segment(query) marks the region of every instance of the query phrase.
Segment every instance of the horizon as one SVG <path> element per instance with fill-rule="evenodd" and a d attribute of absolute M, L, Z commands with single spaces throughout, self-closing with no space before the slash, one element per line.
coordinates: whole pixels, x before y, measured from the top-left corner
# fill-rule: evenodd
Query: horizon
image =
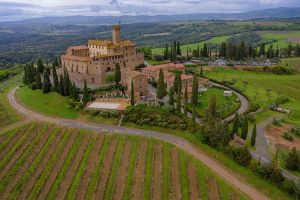
<path fill-rule="evenodd" d="M 127 16 L 139 16 L 143 15 L 147 16 L 164 15 L 198 14 L 229 13 L 240 13 L 259 10 L 279 8 L 291 8 L 300 7 L 300 2 L 296 0 L 243 0 L 212 0 L 214 1 L 202 0 L 198 1 L 188 0 L 178 1 L 180 0 L 151 0 L 146 3 L 140 0 L 129 1 L 127 0 L 115 0 L 107 1 L 101 0 L 97 2 L 89 1 L 82 2 L 77 0 L 73 1 L 67 0 L 63 2 L 56 0 L 10 0 L 4 1 L 0 0 L 0 21 L 18 21 L 26 19 L 31 19 L 45 17 L 56 17 L 79 16 Z"/>

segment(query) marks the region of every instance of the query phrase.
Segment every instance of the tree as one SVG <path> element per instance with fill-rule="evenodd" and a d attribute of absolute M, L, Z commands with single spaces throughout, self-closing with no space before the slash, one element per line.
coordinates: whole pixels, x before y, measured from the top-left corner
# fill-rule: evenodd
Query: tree
<path fill-rule="evenodd" d="M 84 81 L 83 96 L 82 102 L 83 100 L 83 102 L 85 106 L 87 102 L 88 104 L 89 98 L 89 94 L 87 86 L 87 83 L 85 79 Z"/>
<path fill-rule="evenodd" d="M 58 92 L 59 92 L 58 78 L 55 65 L 53 65 L 53 81 L 54 87 L 57 93 Z"/>
<path fill-rule="evenodd" d="M 242 127 L 242 129 L 241 138 L 245 140 L 247 139 L 248 131 L 248 120 L 247 116 L 244 116 Z"/>
<path fill-rule="evenodd" d="M 134 90 L 133 80 L 131 80 L 131 90 L 130 91 L 131 95 L 131 99 L 129 100 L 131 100 L 131 104 L 132 106 L 135 105 L 135 98 L 134 93 L 135 95 Z"/>
<path fill-rule="evenodd" d="M 37 69 L 39 73 L 43 73 L 44 69 L 44 65 L 41 59 L 40 58 L 37 62 Z"/>
<path fill-rule="evenodd" d="M 168 60 L 169 58 L 169 48 L 167 42 L 166 45 L 164 53 L 164 60 Z"/>
<path fill-rule="evenodd" d="M 239 116 L 237 112 L 235 115 L 233 126 L 232 133 L 233 134 L 237 134 L 238 133 L 239 125 Z"/>
<path fill-rule="evenodd" d="M 253 128 L 251 139 L 251 146 L 254 147 L 256 142 L 256 138 L 257 130 L 256 123 Z"/>
<path fill-rule="evenodd" d="M 265 44 L 263 43 L 261 43 L 259 51 L 259 55 L 261 56 L 265 56 L 266 52 L 265 54 Z"/>
<path fill-rule="evenodd" d="M 49 93 L 51 90 L 51 84 L 49 76 L 49 71 L 47 70 L 49 69 L 45 70 L 44 74 L 43 87 L 42 85 L 43 93 Z"/>
<path fill-rule="evenodd" d="M 73 81 L 72 88 L 72 97 L 75 101 L 78 97 L 78 94 L 76 86 L 74 82 Z"/>
<path fill-rule="evenodd" d="M 57 57 L 56 57 L 52 65 L 54 66 L 52 67 L 58 67 L 59 66 L 59 62 Z"/>
<path fill-rule="evenodd" d="M 177 43 L 177 55 L 181 55 L 181 49 L 179 41 Z"/>
<path fill-rule="evenodd" d="M 42 85 L 40 73 L 36 72 L 35 85 L 35 89 L 42 89 Z"/>
<path fill-rule="evenodd" d="M 202 54 L 202 57 L 207 58 L 208 58 L 209 54 L 207 45 L 208 44 L 204 43 Z"/>
<path fill-rule="evenodd" d="M 121 80 L 121 74 L 120 65 L 121 64 L 117 63 L 115 65 L 115 78 L 114 76 L 116 85 L 120 85 L 119 84 Z"/>
<path fill-rule="evenodd" d="M 173 107 L 174 109 L 174 100 L 175 102 L 174 97 L 174 88 L 172 87 L 170 87 L 169 92 L 169 105 Z"/>
<path fill-rule="evenodd" d="M 27 85 L 28 83 L 28 66 L 26 66 L 28 65 L 24 66 L 24 72 L 22 80 L 23 84 Z"/>
<path fill-rule="evenodd" d="M 176 73 L 175 76 L 174 84 L 173 86 L 174 88 L 174 92 L 175 90 L 176 94 L 181 92 L 181 74 L 180 73 Z"/>
<path fill-rule="evenodd" d="M 166 95 L 165 86 L 164 79 L 164 75 L 162 69 L 160 69 L 159 74 L 159 76 L 157 86 L 157 98 L 161 99 Z"/>
<path fill-rule="evenodd" d="M 213 117 L 217 117 L 217 109 L 216 100 L 216 96 L 214 95 L 212 95 L 210 99 L 209 108 L 209 114 Z"/>
<path fill-rule="evenodd" d="M 196 106 L 198 103 L 198 87 L 199 89 L 198 81 L 198 77 L 196 76 L 194 76 L 192 88 L 192 94 L 191 101 L 192 105 Z"/>
<path fill-rule="evenodd" d="M 69 96 L 70 94 L 70 89 L 71 83 L 69 77 L 69 75 L 66 69 L 64 69 L 63 83 L 64 89 L 64 94 L 65 96 Z"/>
<path fill-rule="evenodd" d="M 188 102 L 188 88 L 186 83 L 185 85 L 184 98 L 185 102 L 183 103 L 187 104 Z"/>
<path fill-rule="evenodd" d="M 294 171 L 298 170 L 300 163 L 299 156 L 297 151 L 295 147 L 294 147 L 289 154 L 286 160 L 285 161 L 285 166 L 288 167 L 286 168 Z"/>
<path fill-rule="evenodd" d="M 203 77 L 203 67 L 201 65 L 200 72 L 200 76 Z"/>
<path fill-rule="evenodd" d="M 176 111 L 179 113 L 181 113 L 181 94 L 179 93 L 177 93 L 176 104 Z"/>
<path fill-rule="evenodd" d="M 60 76 L 59 84 L 58 89 L 59 87 L 59 93 L 63 96 L 65 96 L 64 91 L 64 82 L 62 74 Z"/>

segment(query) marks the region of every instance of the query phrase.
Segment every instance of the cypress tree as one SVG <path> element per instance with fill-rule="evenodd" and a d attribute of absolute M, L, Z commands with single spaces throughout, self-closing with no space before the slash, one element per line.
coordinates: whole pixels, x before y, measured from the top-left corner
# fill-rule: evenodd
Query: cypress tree
<path fill-rule="evenodd" d="M 27 78 L 28 84 L 30 84 L 34 83 L 35 79 L 35 73 L 36 75 L 35 69 L 33 63 L 32 62 L 29 66 L 28 64 L 27 71 Z"/>
<path fill-rule="evenodd" d="M 173 46 L 173 60 L 176 61 L 177 53 L 177 45 L 176 41 L 174 41 Z"/>
<path fill-rule="evenodd" d="M 200 72 L 200 76 L 203 77 L 203 67 L 201 65 Z"/>
<path fill-rule="evenodd" d="M 209 55 L 208 51 L 208 48 L 206 43 L 204 43 L 202 55 L 202 57 L 207 58 L 208 58 L 208 53 Z"/>
<path fill-rule="evenodd" d="M 188 102 L 188 88 L 186 83 L 185 85 L 184 98 L 185 102 L 183 103 L 187 104 Z"/>
<path fill-rule="evenodd" d="M 132 101 L 130 101 L 132 106 L 136 105 L 135 104 L 135 98 L 134 93 L 135 95 L 134 89 L 133 80 L 131 80 L 131 92 L 130 90 L 131 96 L 130 94 L 131 98 L 130 100 Z"/>
<path fill-rule="evenodd" d="M 59 86 L 59 93 L 63 96 L 65 96 L 64 91 L 64 80 L 62 74 L 60 75 Z"/>
<path fill-rule="evenodd" d="M 165 96 L 166 92 L 165 90 L 164 75 L 162 69 L 160 69 L 159 74 L 159 76 L 157 86 L 157 98 L 161 99 Z"/>
<path fill-rule="evenodd" d="M 196 122 L 196 111 L 193 107 L 192 112 L 192 118 L 193 122 Z"/>
<path fill-rule="evenodd" d="M 237 134 L 238 133 L 239 125 L 239 116 L 237 112 L 235 115 L 233 126 L 232 133 L 233 134 Z"/>
<path fill-rule="evenodd" d="M 164 60 L 168 60 L 169 58 L 169 48 L 167 42 L 166 45 L 164 55 Z"/>
<path fill-rule="evenodd" d="M 209 112 L 212 117 L 216 117 L 217 115 L 217 109 L 216 100 L 216 96 L 214 95 L 212 95 L 210 99 L 209 110 Z"/>
<path fill-rule="evenodd" d="M 42 89 L 42 85 L 40 73 L 36 72 L 35 87 L 37 89 Z"/>
<path fill-rule="evenodd" d="M 198 77 L 196 76 L 194 76 L 192 88 L 192 94 L 191 101 L 192 105 L 196 106 L 198 103 L 198 89 L 199 85 L 198 84 Z"/>
<path fill-rule="evenodd" d="M 24 66 L 24 70 L 23 79 L 22 77 L 23 84 L 27 85 L 28 83 L 28 66 L 26 65 Z"/>
<path fill-rule="evenodd" d="M 174 61 L 173 56 L 173 46 L 171 44 L 171 47 L 170 56 L 169 56 L 171 61 Z"/>
<path fill-rule="evenodd" d="M 253 128 L 251 139 L 251 146 L 253 146 L 254 148 L 256 141 L 256 136 L 257 132 L 256 123 Z"/>
<path fill-rule="evenodd" d="M 83 96 L 82 102 L 83 100 L 83 102 L 85 106 L 87 102 L 88 104 L 89 98 L 89 94 L 87 86 L 87 83 L 85 79 L 84 81 Z"/>
<path fill-rule="evenodd" d="M 115 78 L 114 76 L 116 85 L 119 85 L 121 81 L 121 74 L 120 65 L 121 64 L 117 63 L 115 65 Z"/>
<path fill-rule="evenodd" d="M 181 113 L 181 94 L 179 93 L 177 94 L 176 103 L 176 111 L 179 113 Z"/>
<path fill-rule="evenodd" d="M 72 97 L 75 101 L 78 97 L 78 94 L 76 86 L 74 82 L 73 81 L 72 88 Z"/>
<path fill-rule="evenodd" d="M 181 55 L 181 49 L 179 41 L 177 41 L 177 55 Z"/>
<path fill-rule="evenodd" d="M 48 70 L 45 70 L 44 74 L 43 87 L 42 85 L 43 93 L 49 93 L 51 90 L 51 84 L 49 76 L 49 74 Z"/>
<path fill-rule="evenodd" d="M 56 92 L 59 92 L 58 78 L 56 70 L 56 68 L 57 67 L 53 66 L 53 81 L 54 87 Z"/>
<path fill-rule="evenodd" d="M 300 162 L 299 160 L 299 156 L 297 151 L 295 147 L 294 147 L 289 154 L 285 162 L 285 167 L 286 165 L 287 169 L 294 170 L 294 171 L 299 169 Z"/>
<path fill-rule="evenodd" d="M 44 70 L 44 65 L 41 59 L 40 58 L 37 62 L 37 69 L 39 73 L 42 73 Z"/>
<path fill-rule="evenodd" d="M 242 139 L 246 140 L 247 139 L 248 131 L 248 118 L 245 116 L 243 120 L 242 130 L 241 137 Z"/>
<path fill-rule="evenodd" d="M 180 73 L 176 73 L 175 75 L 174 86 L 173 84 L 174 90 L 176 93 L 180 93 L 181 91 L 181 74 Z"/>
<path fill-rule="evenodd" d="M 171 108 L 174 108 L 174 100 L 175 102 L 174 97 L 174 88 L 171 86 L 169 90 L 169 105 L 173 107 Z"/>

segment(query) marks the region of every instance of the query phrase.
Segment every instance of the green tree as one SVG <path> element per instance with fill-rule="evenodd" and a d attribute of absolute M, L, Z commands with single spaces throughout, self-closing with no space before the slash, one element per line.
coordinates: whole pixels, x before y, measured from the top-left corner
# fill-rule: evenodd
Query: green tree
<path fill-rule="evenodd" d="M 289 154 L 285 161 L 285 165 L 287 168 L 287 169 L 295 171 L 299 169 L 300 162 L 298 153 L 295 147 L 294 147 Z"/>
<path fill-rule="evenodd" d="M 263 43 L 261 43 L 259 51 L 259 55 L 261 56 L 265 56 L 266 54 L 265 48 L 265 44 Z"/>
<path fill-rule="evenodd" d="M 59 67 L 59 62 L 57 57 L 56 57 L 53 63 L 53 67 Z"/>
<path fill-rule="evenodd" d="M 35 84 L 35 88 L 38 89 L 42 89 L 42 85 L 40 73 L 36 72 Z"/>
<path fill-rule="evenodd" d="M 24 71 L 22 80 L 23 84 L 27 85 L 29 83 L 28 78 L 28 65 L 25 65 L 24 67 Z"/>
<path fill-rule="evenodd" d="M 164 60 L 168 60 L 169 58 L 169 48 L 167 42 L 166 45 L 164 53 Z"/>
<path fill-rule="evenodd" d="M 181 94 L 179 93 L 177 93 L 176 102 L 176 111 L 179 113 L 181 113 Z"/>
<path fill-rule="evenodd" d="M 49 76 L 49 71 L 47 70 L 49 69 L 45 70 L 44 74 L 43 87 L 42 85 L 43 93 L 49 93 L 51 90 L 51 84 Z"/>
<path fill-rule="evenodd" d="M 165 89 L 164 76 L 162 69 L 160 69 L 159 74 L 159 76 L 157 86 L 157 98 L 162 99 L 164 96 L 165 98 L 166 93 Z"/>
<path fill-rule="evenodd" d="M 209 54 L 207 45 L 208 44 L 204 43 L 202 55 L 202 57 L 207 58 L 208 58 Z"/>
<path fill-rule="evenodd" d="M 241 138 L 245 140 L 247 139 L 248 131 L 248 120 L 247 116 L 244 116 L 243 121 L 242 127 Z"/>
<path fill-rule="evenodd" d="M 203 77 L 203 67 L 201 65 L 200 72 L 200 76 Z"/>
<path fill-rule="evenodd" d="M 238 113 L 235 113 L 235 116 L 233 125 L 232 134 L 238 134 L 239 124 L 240 124 L 239 121 L 239 117 Z"/>
<path fill-rule="evenodd" d="M 199 89 L 198 81 L 198 77 L 196 76 L 194 76 L 192 88 L 192 92 L 191 101 L 192 105 L 196 106 L 198 103 L 198 87 Z"/>
<path fill-rule="evenodd" d="M 87 83 L 85 79 L 84 81 L 83 96 L 82 101 L 85 106 L 88 102 L 90 98 L 89 96 L 89 92 L 87 87 Z"/>
<path fill-rule="evenodd" d="M 121 81 L 121 74 L 120 65 L 121 64 L 117 63 L 115 65 L 115 77 L 114 75 L 116 85 L 119 85 Z"/>
<path fill-rule="evenodd" d="M 55 65 L 53 65 L 53 81 L 54 87 L 56 92 L 59 92 L 58 78 Z"/>
<path fill-rule="evenodd" d="M 185 101 L 184 102 L 186 105 L 188 102 L 188 88 L 186 83 L 185 85 L 184 98 Z"/>
<path fill-rule="evenodd" d="M 175 73 L 175 78 L 173 88 L 174 86 L 174 92 L 175 90 L 176 94 L 181 92 L 181 74 L 179 73 Z"/>
<path fill-rule="evenodd" d="M 257 130 L 256 123 L 253 128 L 251 139 L 251 146 L 253 146 L 254 147 L 256 142 L 256 138 Z"/>
<path fill-rule="evenodd" d="M 130 85 L 131 91 L 130 89 L 131 96 L 130 94 L 131 99 L 129 100 L 131 100 L 131 104 L 132 106 L 135 105 L 135 97 L 134 93 L 135 95 L 134 89 L 133 80 L 131 80 L 131 87 Z"/>
<path fill-rule="evenodd" d="M 75 84 L 73 81 L 72 86 L 72 97 L 75 101 L 78 97 L 78 92 Z"/>
<path fill-rule="evenodd" d="M 209 108 L 209 112 L 212 117 L 217 117 L 217 111 L 216 96 L 214 95 L 212 95 L 210 99 Z"/>
<path fill-rule="evenodd" d="M 64 69 L 63 83 L 64 89 L 64 94 L 65 96 L 69 96 L 70 94 L 70 89 L 71 83 L 69 77 L 69 75 L 66 69 Z"/>
<path fill-rule="evenodd" d="M 59 84 L 58 89 L 59 87 L 59 93 L 63 96 L 65 96 L 64 91 L 64 81 L 62 73 L 60 76 Z"/>
<path fill-rule="evenodd" d="M 169 92 L 169 105 L 173 107 L 174 109 L 174 101 L 175 103 L 174 96 L 174 88 L 172 87 L 170 87 Z"/>
<path fill-rule="evenodd" d="M 40 58 L 37 62 L 37 69 L 39 73 L 43 73 L 44 69 L 44 65 L 41 59 Z"/>
<path fill-rule="evenodd" d="M 177 41 L 177 55 L 181 55 L 181 49 L 179 41 Z"/>

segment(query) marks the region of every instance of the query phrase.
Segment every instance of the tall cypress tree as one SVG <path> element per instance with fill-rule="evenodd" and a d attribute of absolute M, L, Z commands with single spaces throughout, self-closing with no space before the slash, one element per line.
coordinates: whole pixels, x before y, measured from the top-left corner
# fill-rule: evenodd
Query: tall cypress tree
<path fill-rule="evenodd" d="M 59 93 L 63 96 L 65 96 L 64 89 L 64 81 L 62 73 L 60 76 L 59 85 Z"/>
<path fill-rule="evenodd" d="M 251 146 L 254 147 L 256 142 L 256 138 L 257 130 L 256 123 L 253 128 L 252 134 L 251 137 Z"/>
<path fill-rule="evenodd" d="M 174 88 L 171 86 L 169 90 L 169 105 L 173 107 L 174 110 L 174 100 L 175 102 L 174 97 Z"/>
<path fill-rule="evenodd" d="M 248 118 L 245 116 L 243 120 L 242 129 L 241 138 L 245 140 L 247 139 L 248 131 Z"/>
<path fill-rule="evenodd" d="M 84 106 L 87 102 L 88 104 L 89 98 L 89 94 L 87 86 L 87 83 L 85 79 L 84 81 L 83 96 L 82 102 L 83 100 Z"/>
<path fill-rule="evenodd" d="M 176 61 L 177 53 L 177 45 L 176 41 L 174 41 L 173 46 L 173 60 Z"/>
<path fill-rule="evenodd" d="M 209 112 L 212 117 L 217 117 L 217 109 L 216 96 L 214 95 L 212 95 L 210 99 L 209 108 Z"/>
<path fill-rule="evenodd" d="M 168 43 L 166 43 L 166 45 L 164 53 L 164 60 L 168 60 L 169 58 L 169 50 Z"/>
<path fill-rule="evenodd" d="M 43 73 L 44 69 L 44 65 L 41 59 L 40 58 L 37 62 L 37 69 L 39 73 Z"/>
<path fill-rule="evenodd" d="M 181 74 L 180 73 L 176 73 L 175 76 L 174 83 L 173 88 L 174 86 L 174 90 L 176 93 L 180 93 L 181 91 Z"/>
<path fill-rule="evenodd" d="M 28 83 L 28 65 L 26 65 L 24 66 L 24 70 L 23 79 L 22 77 L 23 84 L 27 85 Z"/>
<path fill-rule="evenodd" d="M 55 65 L 53 65 L 53 81 L 54 87 L 56 92 L 59 92 L 58 78 Z"/>
<path fill-rule="evenodd" d="M 203 77 L 203 67 L 201 65 L 200 72 L 200 76 Z"/>
<path fill-rule="evenodd" d="M 288 168 L 286 169 L 294 170 L 294 171 L 299 169 L 300 162 L 298 153 L 295 147 L 294 147 L 289 154 L 286 160 L 285 161 L 285 166 Z"/>
<path fill-rule="evenodd" d="M 239 124 L 240 124 L 239 120 L 239 116 L 237 112 L 235 115 L 233 126 L 232 133 L 233 134 L 238 134 Z"/>
<path fill-rule="evenodd" d="M 184 98 L 185 102 L 183 103 L 187 104 L 188 102 L 188 88 L 186 83 L 185 85 Z"/>
<path fill-rule="evenodd" d="M 42 89 L 42 85 L 40 73 L 36 72 L 35 84 L 35 88 L 38 89 Z"/>
<path fill-rule="evenodd" d="M 72 86 L 72 97 L 75 101 L 78 97 L 78 92 L 75 84 L 73 81 Z"/>
<path fill-rule="evenodd" d="M 177 41 L 177 55 L 181 55 L 181 49 L 179 41 Z"/>
<path fill-rule="evenodd" d="M 196 106 L 198 103 L 198 86 L 199 88 L 198 81 L 198 77 L 196 76 L 194 76 L 192 88 L 192 96 L 191 101 L 192 105 Z"/>
<path fill-rule="evenodd" d="M 131 80 L 131 87 L 130 85 L 131 88 L 130 93 L 131 93 L 130 97 L 131 97 L 130 101 L 132 106 L 135 105 L 135 97 L 134 93 L 135 95 L 134 89 L 133 80 Z"/>
<path fill-rule="evenodd" d="M 121 64 L 117 63 L 115 65 L 115 78 L 114 76 L 116 85 L 119 85 L 121 81 L 121 74 L 120 65 Z"/>
<path fill-rule="evenodd" d="M 179 113 L 181 113 L 181 93 L 177 93 L 176 102 L 176 111 Z"/>
<path fill-rule="evenodd" d="M 160 69 L 159 74 L 159 76 L 157 86 L 157 96 L 160 100 L 161 99 L 165 96 L 166 92 L 165 90 L 164 75 L 162 69 Z"/>
<path fill-rule="evenodd" d="M 49 69 L 45 70 L 44 74 L 43 87 L 42 85 L 43 93 L 49 93 L 51 90 L 51 84 L 49 76 L 49 71 L 47 70 Z"/>

